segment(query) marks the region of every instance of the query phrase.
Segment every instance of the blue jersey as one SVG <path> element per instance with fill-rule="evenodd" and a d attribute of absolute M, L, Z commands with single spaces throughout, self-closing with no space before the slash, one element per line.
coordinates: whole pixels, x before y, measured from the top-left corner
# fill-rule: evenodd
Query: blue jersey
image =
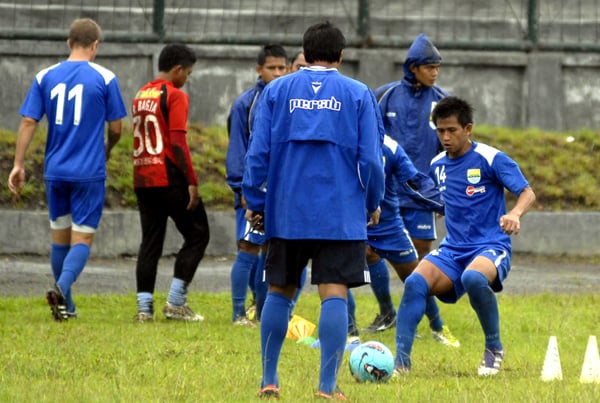
<path fill-rule="evenodd" d="M 376 210 L 382 200 L 384 189 L 384 177 L 381 149 L 383 138 L 383 129 L 373 93 L 362 83 L 342 75 L 335 69 L 311 67 L 275 80 L 266 87 L 259 99 L 248 151 L 243 182 L 243 191 L 251 211 L 264 211 L 265 231 L 267 238 L 302 239 L 366 240 L 366 214 Z"/>
<path fill-rule="evenodd" d="M 94 63 L 83 61 L 64 61 L 38 72 L 20 110 L 21 115 L 39 121 L 46 114 L 48 121 L 48 133 L 46 145 L 44 175 L 47 180 L 86 181 L 106 179 L 106 158 L 104 141 L 106 121 L 119 120 L 127 115 L 125 105 L 121 95 L 117 78 L 111 71 Z"/>
<path fill-rule="evenodd" d="M 246 153 L 248 149 L 248 141 L 251 129 L 251 124 L 254 114 L 256 102 L 258 98 L 265 86 L 265 82 L 259 79 L 254 86 L 243 92 L 233 103 L 228 120 L 228 126 L 229 142 L 226 157 L 226 180 L 230 187 L 236 193 L 236 206 L 239 202 L 237 196 L 241 191 L 241 187 L 244 170 L 244 161 Z"/>
<path fill-rule="evenodd" d="M 386 250 L 398 250 L 399 246 L 405 244 L 402 240 L 407 237 L 403 220 L 400 213 L 400 205 L 398 197 L 399 191 L 412 195 L 415 201 L 425 209 L 431 209 L 441 211 L 443 208 L 439 192 L 435 188 L 435 183 L 428 177 L 419 173 L 412 163 L 404 150 L 397 142 L 387 135 L 385 135 L 382 149 L 384 161 L 385 183 L 385 191 L 384 198 L 381 204 L 381 216 L 378 224 L 367 229 L 369 241 L 377 240 L 375 247 Z"/>
<path fill-rule="evenodd" d="M 448 158 L 445 151 L 439 154 L 431 163 L 431 173 L 436 179 L 445 204 L 445 222 L 447 234 L 439 246 L 450 245 L 456 248 L 474 249 L 482 246 L 511 251 L 511 237 L 503 232 L 499 223 L 500 217 L 506 213 L 505 188 L 517 196 L 529 185 L 517 164 L 503 152 L 484 144 L 473 142 L 471 149 L 465 155 L 452 159 Z"/>

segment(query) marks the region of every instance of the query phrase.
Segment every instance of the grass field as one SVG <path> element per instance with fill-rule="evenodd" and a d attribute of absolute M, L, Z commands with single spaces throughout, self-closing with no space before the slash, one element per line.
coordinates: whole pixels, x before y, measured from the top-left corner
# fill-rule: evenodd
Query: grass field
<path fill-rule="evenodd" d="M 166 321 L 160 313 L 155 323 L 136 324 L 132 320 L 135 309 L 135 295 L 81 295 L 76 297 L 80 318 L 64 323 L 54 323 L 43 298 L 0 298 L 0 402 L 246 402 L 259 401 L 255 396 L 260 380 L 259 328 L 233 327 L 230 322 L 230 294 L 191 293 L 189 303 L 208 318 L 202 323 L 185 323 Z M 351 400 L 357 402 L 409 401 L 418 402 L 598 402 L 600 395 L 600 384 L 580 384 L 579 378 L 589 335 L 600 334 L 598 325 L 600 296 L 567 294 L 556 295 L 510 296 L 500 294 L 502 334 L 506 355 L 502 373 L 493 378 L 483 379 L 476 377 L 476 369 L 483 351 L 482 331 L 465 297 L 455 305 L 440 304 L 443 318 L 462 343 L 459 349 L 446 348 L 432 340 L 426 322 L 421 323 L 413 352 L 413 370 L 410 375 L 384 384 L 359 384 L 353 381 L 347 367 L 348 353 L 344 358 L 338 384 Z M 282 401 L 297 402 L 312 401 L 318 380 L 319 351 L 286 339 L 280 364 Z M 564 380 L 546 383 L 539 380 L 548 341 L 551 335 L 557 335 Z M 359 325 L 367 326 L 376 313 L 375 299 L 367 293 L 356 296 Z M 319 302 L 316 294 L 307 293 L 301 297 L 295 313 L 316 323 L 318 319 Z M 394 330 L 372 335 L 362 335 L 363 342 L 369 339 L 381 341 L 395 351 Z M 157 302 L 165 301 L 165 294 L 157 294 Z"/>

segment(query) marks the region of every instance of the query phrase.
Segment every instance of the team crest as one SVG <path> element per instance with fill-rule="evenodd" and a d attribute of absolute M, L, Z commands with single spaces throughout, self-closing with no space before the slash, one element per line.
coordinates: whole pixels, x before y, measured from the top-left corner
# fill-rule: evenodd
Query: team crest
<path fill-rule="evenodd" d="M 478 169 L 468 169 L 467 172 L 467 178 L 468 182 L 472 184 L 476 184 L 480 182 L 481 178 L 481 174 L 480 169 L 476 168 Z"/>
<path fill-rule="evenodd" d="M 311 83 L 312 88 L 315 94 L 318 92 L 321 87 L 322 83 L 317 81 Z"/>

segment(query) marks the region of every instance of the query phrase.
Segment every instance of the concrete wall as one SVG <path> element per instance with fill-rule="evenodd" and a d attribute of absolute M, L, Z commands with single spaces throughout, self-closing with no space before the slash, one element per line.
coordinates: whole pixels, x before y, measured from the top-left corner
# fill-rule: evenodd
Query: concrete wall
<path fill-rule="evenodd" d="M 455 94 L 469 99 L 476 107 L 475 123 L 514 127 L 537 127 L 548 130 L 573 130 L 581 128 L 600 129 L 600 114 L 594 112 L 600 109 L 600 55 L 589 53 L 446 51 L 442 49 L 443 65 L 438 84 Z M 189 82 L 185 88 L 190 97 L 190 121 L 207 125 L 224 125 L 233 100 L 256 80 L 255 61 L 258 46 L 195 45 L 199 59 Z M 16 40 L 0 40 L 0 90 L 3 95 L 0 99 L 0 128 L 17 130 L 20 118 L 18 110 L 35 74 L 40 70 L 65 58 L 69 50 L 63 42 Z M 162 45 L 101 43 L 97 62 L 117 73 L 126 102 L 130 104 L 136 89 L 155 76 L 156 56 Z M 364 82 L 373 88 L 402 77 L 402 65 L 407 49 L 360 49 L 350 48 L 345 51 L 342 72 Z M 289 48 L 290 54 L 297 50 Z"/>
<path fill-rule="evenodd" d="M 522 219 L 522 232 L 513 238 L 513 248 L 515 252 L 522 252 L 553 255 L 560 254 L 578 256 L 600 256 L 600 246 L 598 242 L 600 238 L 600 212 L 582 213 L 555 213 L 531 212 Z M 0 210 L 0 254 L 27 254 L 48 255 L 50 242 L 48 217 L 46 211 L 22 211 Z M 111 257 L 123 255 L 136 255 L 141 237 L 138 211 L 105 211 L 92 251 L 95 257 Z M 208 215 L 211 234 L 211 238 L 206 253 L 213 256 L 224 256 L 236 254 L 234 213 L 209 211 Z M 170 221 L 163 253 L 167 255 L 176 253 L 182 242 L 182 238 Z M 443 220 L 438 220 L 438 234 L 440 240 L 445 234 Z"/>

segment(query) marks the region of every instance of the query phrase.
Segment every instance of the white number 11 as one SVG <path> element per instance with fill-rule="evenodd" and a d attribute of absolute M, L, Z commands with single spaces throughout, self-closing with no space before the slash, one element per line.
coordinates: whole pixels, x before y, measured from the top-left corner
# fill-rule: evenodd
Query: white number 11
<path fill-rule="evenodd" d="M 51 92 L 51 99 L 58 97 L 56 109 L 55 124 L 62 125 L 63 121 L 65 97 L 66 84 L 60 83 L 53 88 Z M 83 84 L 77 84 L 68 92 L 68 102 L 75 98 L 75 103 L 73 120 L 73 124 L 77 126 L 79 124 L 81 116 L 82 102 Z"/>

